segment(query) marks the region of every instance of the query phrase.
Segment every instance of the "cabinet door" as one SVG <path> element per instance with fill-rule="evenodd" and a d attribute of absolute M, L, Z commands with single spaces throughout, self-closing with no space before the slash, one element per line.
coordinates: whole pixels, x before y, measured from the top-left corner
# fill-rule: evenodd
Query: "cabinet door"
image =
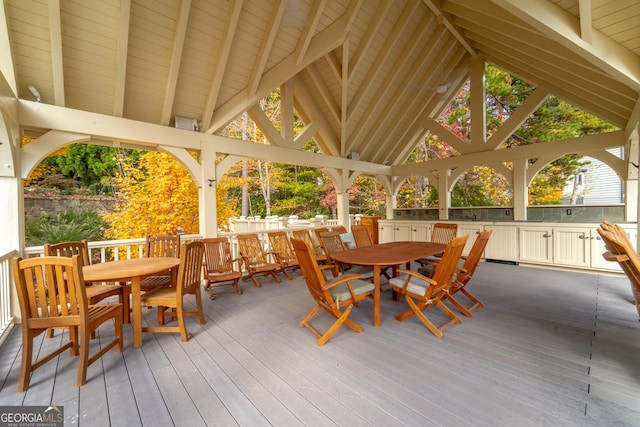
<path fill-rule="evenodd" d="M 510 261 L 518 261 L 518 229 L 516 225 L 502 226 L 486 225 L 484 230 L 491 230 L 492 233 L 485 249 L 485 258 L 488 259 Z"/>
<path fill-rule="evenodd" d="M 467 256 L 469 253 L 478 235 L 484 230 L 484 226 L 471 223 L 458 223 L 457 237 L 460 237 L 465 235 L 469 235 L 463 250 L 463 256 Z"/>
<path fill-rule="evenodd" d="M 553 264 L 558 265 L 585 268 L 590 268 L 590 256 L 591 252 L 590 229 L 573 228 L 553 227 Z"/>
<path fill-rule="evenodd" d="M 412 223 L 412 236 L 411 241 L 420 241 L 424 242 L 428 241 L 429 229 L 429 224 L 423 223 Z"/>
<path fill-rule="evenodd" d="M 520 246 L 519 257 L 520 261 L 525 262 L 540 263 L 547 264 L 552 262 L 552 255 L 553 251 L 552 240 L 552 229 L 549 227 L 531 227 L 525 226 L 519 228 L 519 248 Z"/>
<path fill-rule="evenodd" d="M 385 222 L 379 221 L 378 224 L 378 234 L 379 242 L 381 243 L 394 242 L 394 225 L 392 222 L 384 221 Z"/>
<path fill-rule="evenodd" d="M 403 221 L 399 221 L 394 224 L 394 241 L 412 241 L 412 231 L 411 233 L 412 228 L 411 224 Z"/>

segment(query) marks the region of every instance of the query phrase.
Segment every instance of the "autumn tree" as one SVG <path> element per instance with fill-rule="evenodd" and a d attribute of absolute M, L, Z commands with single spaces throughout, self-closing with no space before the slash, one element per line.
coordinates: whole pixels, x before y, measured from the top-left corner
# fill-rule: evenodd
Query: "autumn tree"
<path fill-rule="evenodd" d="M 106 235 L 112 239 L 125 239 L 156 235 L 175 234 L 179 231 L 189 234 L 198 234 L 199 228 L 198 193 L 194 181 L 184 167 L 168 154 L 157 152 L 144 152 L 134 161 L 123 162 L 123 174 L 116 179 L 118 201 L 114 212 L 105 215 L 105 220 L 111 225 Z"/>

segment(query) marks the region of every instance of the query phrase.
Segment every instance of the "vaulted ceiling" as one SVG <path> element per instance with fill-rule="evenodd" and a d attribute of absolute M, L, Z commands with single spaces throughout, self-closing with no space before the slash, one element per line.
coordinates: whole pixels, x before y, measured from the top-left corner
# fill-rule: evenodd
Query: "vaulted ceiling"
<path fill-rule="evenodd" d="M 3 74 L 14 81 L 20 99 L 33 100 L 38 92 L 42 103 L 172 127 L 177 117 L 196 119 L 201 133 L 217 133 L 244 111 L 250 111 L 257 121 L 262 120 L 255 104 L 271 91 L 280 87 L 283 105 L 295 110 L 308 126 L 308 131 L 324 154 L 340 157 L 356 152 L 363 161 L 392 165 L 401 164 L 444 106 L 469 77 L 472 64 L 489 62 L 627 131 L 638 126 L 640 86 L 640 2 L 629 0 L 273 0 L 4 0 L 13 70 L 2 69 Z M 272 145 L 298 149 L 305 141 L 297 140 L 285 127 L 280 132 L 267 132 Z"/>

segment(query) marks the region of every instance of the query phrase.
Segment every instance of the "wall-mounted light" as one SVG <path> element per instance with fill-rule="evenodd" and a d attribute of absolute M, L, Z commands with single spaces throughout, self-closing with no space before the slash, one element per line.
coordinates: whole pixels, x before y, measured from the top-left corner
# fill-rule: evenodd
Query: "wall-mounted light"
<path fill-rule="evenodd" d="M 217 181 L 214 179 L 208 179 L 209 185 L 209 187 L 213 187 L 213 184 Z"/>
<path fill-rule="evenodd" d="M 33 95 L 36 99 L 35 98 L 35 102 L 41 102 L 41 97 L 40 93 L 36 87 L 32 85 L 28 85 L 28 88 L 29 90 Z"/>

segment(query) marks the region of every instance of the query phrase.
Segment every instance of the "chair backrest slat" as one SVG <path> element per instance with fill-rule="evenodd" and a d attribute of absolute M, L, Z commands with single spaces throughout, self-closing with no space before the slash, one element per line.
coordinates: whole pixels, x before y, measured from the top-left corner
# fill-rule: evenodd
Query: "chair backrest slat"
<path fill-rule="evenodd" d="M 368 227 L 364 225 L 353 225 L 351 228 L 351 232 L 353 236 L 356 247 L 363 247 L 372 246 L 374 243 L 369 233 Z"/>
<path fill-rule="evenodd" d="M 432 230 L 431 235 L 430 241 L 436 243 L 447 244 L 455 238 L 457 234 L 457 224 L 453 223 L 435 223 Z"/>
<path fill-rule="evenodd" d="M 225 237 L 220 237 L 216 238 L 203 238 L 205 267 L 207 273 L 216 273 L 220 274 L 230 272 L 234 270 L 233 263 L 233 259 L 230 241 Z"/>
<path fill-rule="evenodd" d="M 44 244 L 44 256 L 58 256 L 71 257 L 74 255 L 80 255 L 83 265 L 90 265 L 90 260 L 87 240 L 83 240 L 79 241 L 70 241 L 52 244 Z"/>
<path fill-rule="evenodd" d="M 163 236 L 147 236 L 146 242 L 145 257 L 180 257 L 180 247 L 181 243 L 179 235 L 171 236 L 173 235 L 167 235 Z"/>

